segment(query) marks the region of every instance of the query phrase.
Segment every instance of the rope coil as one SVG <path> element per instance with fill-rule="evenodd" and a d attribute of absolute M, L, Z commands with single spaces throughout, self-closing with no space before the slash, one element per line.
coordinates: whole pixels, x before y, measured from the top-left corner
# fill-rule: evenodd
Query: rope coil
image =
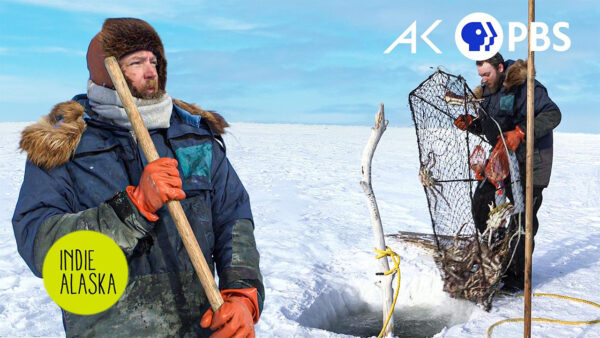
<path fill-rule="evenodd" d="M 381 338 L 387 327 L 392 316 L 398 296 L 400 287 L 401 278 L 400 263 L 400 259 L 399 255 L 395 252 L 388 246 L 386 246 L 386 250 L 380 250 L 376 248 L 374 249 L 377 254 L 375 258 L 376 260 L 387 256 L 391 257 L 394 264 L 394 267 L 387 271 L 380 273 L 375 274 L 378 275 L 383 275 L 387 276 L 391 274 L 397 274 L 397 286 L 394 295 L 392 304 L 386 320 L 377 338 Z"/>
<path fill-rule="evenodd" d="M 600 324 L 600 318 L 594 320 L 578 321 L 569 321 L 556 319 L 546 318 L 531 318 L 531 322 L 545 322 L 566 325 L 583 325 Z M 590 305 L 600 309 L 600 304 L 590 301 L 583 299 L 561 295 L 548 293 L 534 293 L 533 296 L 540 297 L 544 296 L 551 297 L 573 301 Z M 494 328 L 502 324 L 509 322 L 524 322 L 524 318 L 509 318 L 497 322 L 490 326 L 487 331 L 486 338 L 490 338 Z M 524 295 L 518 295 L 522 297 Z"/>

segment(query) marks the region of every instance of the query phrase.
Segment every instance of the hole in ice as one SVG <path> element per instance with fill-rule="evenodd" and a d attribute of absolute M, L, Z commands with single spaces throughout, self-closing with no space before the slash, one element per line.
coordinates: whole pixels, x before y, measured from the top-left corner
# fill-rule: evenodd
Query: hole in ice
<path fill-rule="evenodd" d="M 372 291 L 367 291 L 363 288 L 357 289 L 345 286 L 336 289 L 328 287 L 326 291 L 316 298 L 310 307 L 303 312 L 298 321 L 301 325 L 324 330 L 340 334 L 362 337 L 368 337 L 377 336 L 382 328 L 383 320 L 382 309 L 379 297 L 379 289 L 374 286 L 371 287 Z M 402 299 L 402 293 L 398 301 L 394 313 L 394 336 L 407 337 L 431 337 L 440 332 L 446 327 L 450 327 L 467 321 L 474 308 L 470 303 L 446 298 L 434 303 L 429 301 L 423 302 L 416 298 Z"/>
<path fill-rule="evenodd" d="M 394 335 L 401 337 L 431 337 L 443 330 L 446 327 L 452 326 L 460 322 L 455 322 L 452 313 L 445 313 L 433 308 L 425 306 L 410 306 L 408 307 L 402 307 L 394 312 Z M 366 307 L 349 313 L 333 320 L 333 322 L 329 324 L 329 328 L 322 328 L 332 332 L 362 337 L 370 337 L 378 335 L 383 325 L 382 310 Z"/>

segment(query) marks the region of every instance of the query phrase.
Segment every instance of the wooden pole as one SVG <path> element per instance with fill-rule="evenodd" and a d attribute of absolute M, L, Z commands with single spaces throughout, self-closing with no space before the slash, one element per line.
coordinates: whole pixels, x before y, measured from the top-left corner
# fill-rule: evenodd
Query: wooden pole
<path fill-rule="evenodd" d="M 385 252 L 386 247 L 381 220 L 376 200 L 372 187 L 371 180 L 371 165 L 373 156 L 378 143 L 388 124 L 388 120 L 385 120 L 383 103 L 381 103 L 378 113 L 376 114 L 375 125 L 372 129 L 370 138 L 364 149 L 362 156 L 362 179 L 360 184 L 367 197 L 375 239 L 376 248 Z M 393 300 L 393 287 L 392 289 L 393 274 L 387 276 L 382 275 L 379 282 L 382 292 L 383 314 L 383 323 L 385 323 L 391 308 Z M 387 255 L 379 259 L 381 273 L 390 270 Z M 393 314 L 382 336 L 390 338 L 393 333 Z"/>
<path fill-rule="evenodd" d="M 171 200 L 166 204 L 185 247 L 202 285 L 213 310 L 215 311 L 219 309 L 223 303 L 223 300 L 199 245 L 179 201 Z M 105 65 L 130 120 L 137 139 L 140 145 L 148 163 L 155 161 L 159 158 L 158 154 L 148 131 L 145 126 L 141 116 L 122 73 L 116 58 L 112 57 L 105 58 Z"/>
<path fill-rule="evenodd" d="M 525 253 L 524 290 L 524 338 L 531 338 L 531 313 L 532 289 L 531 285 L 532 267 L 533 227 L 533 166 L 534 134 L 534 87 L 535 83 L 534 64 L 534 53 L 531 46 L 532 41 L 531 26 L 535 16 L 535 0 L 529 0 L 528 19 L 528 49 L 527 72 L 527 104 L 526 159 L 526 220 Z"/>

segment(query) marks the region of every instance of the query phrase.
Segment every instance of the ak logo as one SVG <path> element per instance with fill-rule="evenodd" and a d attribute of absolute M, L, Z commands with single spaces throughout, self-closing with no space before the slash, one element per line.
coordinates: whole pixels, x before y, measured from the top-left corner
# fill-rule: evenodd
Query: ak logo
<path fill-rule="evenodd" d="M 484 60 L 490 58 L 501 49 L 504 39 L 503 28 L 494 17 L 486 13 L 476 12 L 465 16 L 456 27 L 455 34 L 456 46 L 463 55 L 472 60 Z M 561 20 L 553 25 L 551 34 L 548 24 L 541 22 L 532 22 L 530 32 L 531 50 L 537 52 L 548 50 L 551 46 L 554 51 L 563 52 L 568 51 L 572 43 L 569 37 L 563 30 L 569 30 L 569 23 Z M 409 44 L 411 54 L 417 53 L 418 36 L 437 54 L 443 53 L 428 36 L 442 23 L 442 19 L 437 19 L 419 36 L 416 19 L 383 53 L 388 55 L 400 44 Z M 513 52 L 518 42 L 526 42 L 528 32 L 527 25 L 523 23 L 510 21 L 508 25 L 507 35 L 508 45 L 508 51 Z M 557 40 L 563 44 L 554 43 L 550 40 L 552 35 Z"/>
<path fill-rule="evenodd" d="M 502 28 L 498 21 L 492 16 L 486 13 L 476 12 L 465 16 L 458 24 L 455 31 L 455 41 L 458 49 L 464 56 L 472 60 L 484 60 L 489 58 L 499 52 L 503 42 L 503 33 Z"/>

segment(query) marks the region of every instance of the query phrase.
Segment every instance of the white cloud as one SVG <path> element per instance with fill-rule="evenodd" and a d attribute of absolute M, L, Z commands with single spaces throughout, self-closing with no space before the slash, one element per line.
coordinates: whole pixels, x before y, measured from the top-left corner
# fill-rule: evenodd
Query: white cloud
<path fill-rule="evenodd" d="M 73 12 L 81 12 L 102 14 L 107 15 L 140 17 L 147 16 L 174 16 L 174 6 L 171 5 L 171 2 L 156 0 L 147 0 L 143 2 L 135 1 L 104 0 L 100 5 L 98 1 L 78 1 L 56 0 L 51 1 L 43 0 L 9 0 L 13 2 L 40 6 L 45 7 L 58 9 Z"/>
<path fill-rule="evenodd" d="M 70 99 L 75 94 L 80 92 L 85 88 L 85 84 L 80 85 L 81 88 L 67 86 L 57 81 L 48 78 L 28 77 L 20 77 L 12 75 L 6 75 L 0 74 L 0 103 L 17 103 L 21 102 L 36 103 L 56 103 Z"/>
<path fill-rule="evenodd" d="M 97 1 L 90 1 L 82 0 L 78 1 L 58 0 L 49 1 L 45 0 L 8 0 L 13 2 L 37 6 L 57 9 L 72 12 L 79 12 L 100 14 L 110 16 L 117 16 L 121 17 L 128 16 L 142 18 L 153 18 L 157 20 L 168 21 L 176 20 L 176 23 L 181 24 L 181 19 L 190 18 L 190 13 L 193 17 L 199 12 L 203 12 L 203 6 L 202 1 L 196 1 L 192 3 L 188 1 L 180 0 L 163 1 L 161 0 L 145 0 L 144 2 L 127 0 L 104 0 L 100 6 Z M 202 24 L 212 29 L 230 31 L 248 31 L 265 26 L 236 19 L 211 15 L 196 22 L 194 24 Z"/>
<path fill-rule="evenodd" d="M 86 52 L 81 50 L 69 49 L 61 47 L 55 46 L 47 46 L 45 47 L 32 48 L 33 53 L 34 52 L 45 53 L 63 53 L 67 54 L 86 55 Z"/>
<path fill-rule="evenodd" d="M 413 66 L 412 64 L 409 68 L 416 73 L 423 76 L 429 75 L 435 71 L 435 68 L 432 66 L 424 64 L 414 64 Z"/>
<path fill-rule="evenodd" d="M 262 25 L 254 24 L 245 22 L 238 20 L 228 18 L 220 17 L 213 17 L 208 19 L 204 22 L 213 29 L 221 30 L 236 31 L 246 31 L 256 29 L 262 27 Z"/>
<path fill-rule="evenodd" d="M 7 54 L 20 54 L 25 52 L 28 53 L 38 53 L 42 54 L 47 53 L 55 53 L 70 54 L 75 55 L 82 56 L 86 55 L 86 52 L 82 50 L 70 49 L 58 46 L 42 46 L 40 47 L 11 48 L 0 47 L 0 54 L 6 55 Z"/>

